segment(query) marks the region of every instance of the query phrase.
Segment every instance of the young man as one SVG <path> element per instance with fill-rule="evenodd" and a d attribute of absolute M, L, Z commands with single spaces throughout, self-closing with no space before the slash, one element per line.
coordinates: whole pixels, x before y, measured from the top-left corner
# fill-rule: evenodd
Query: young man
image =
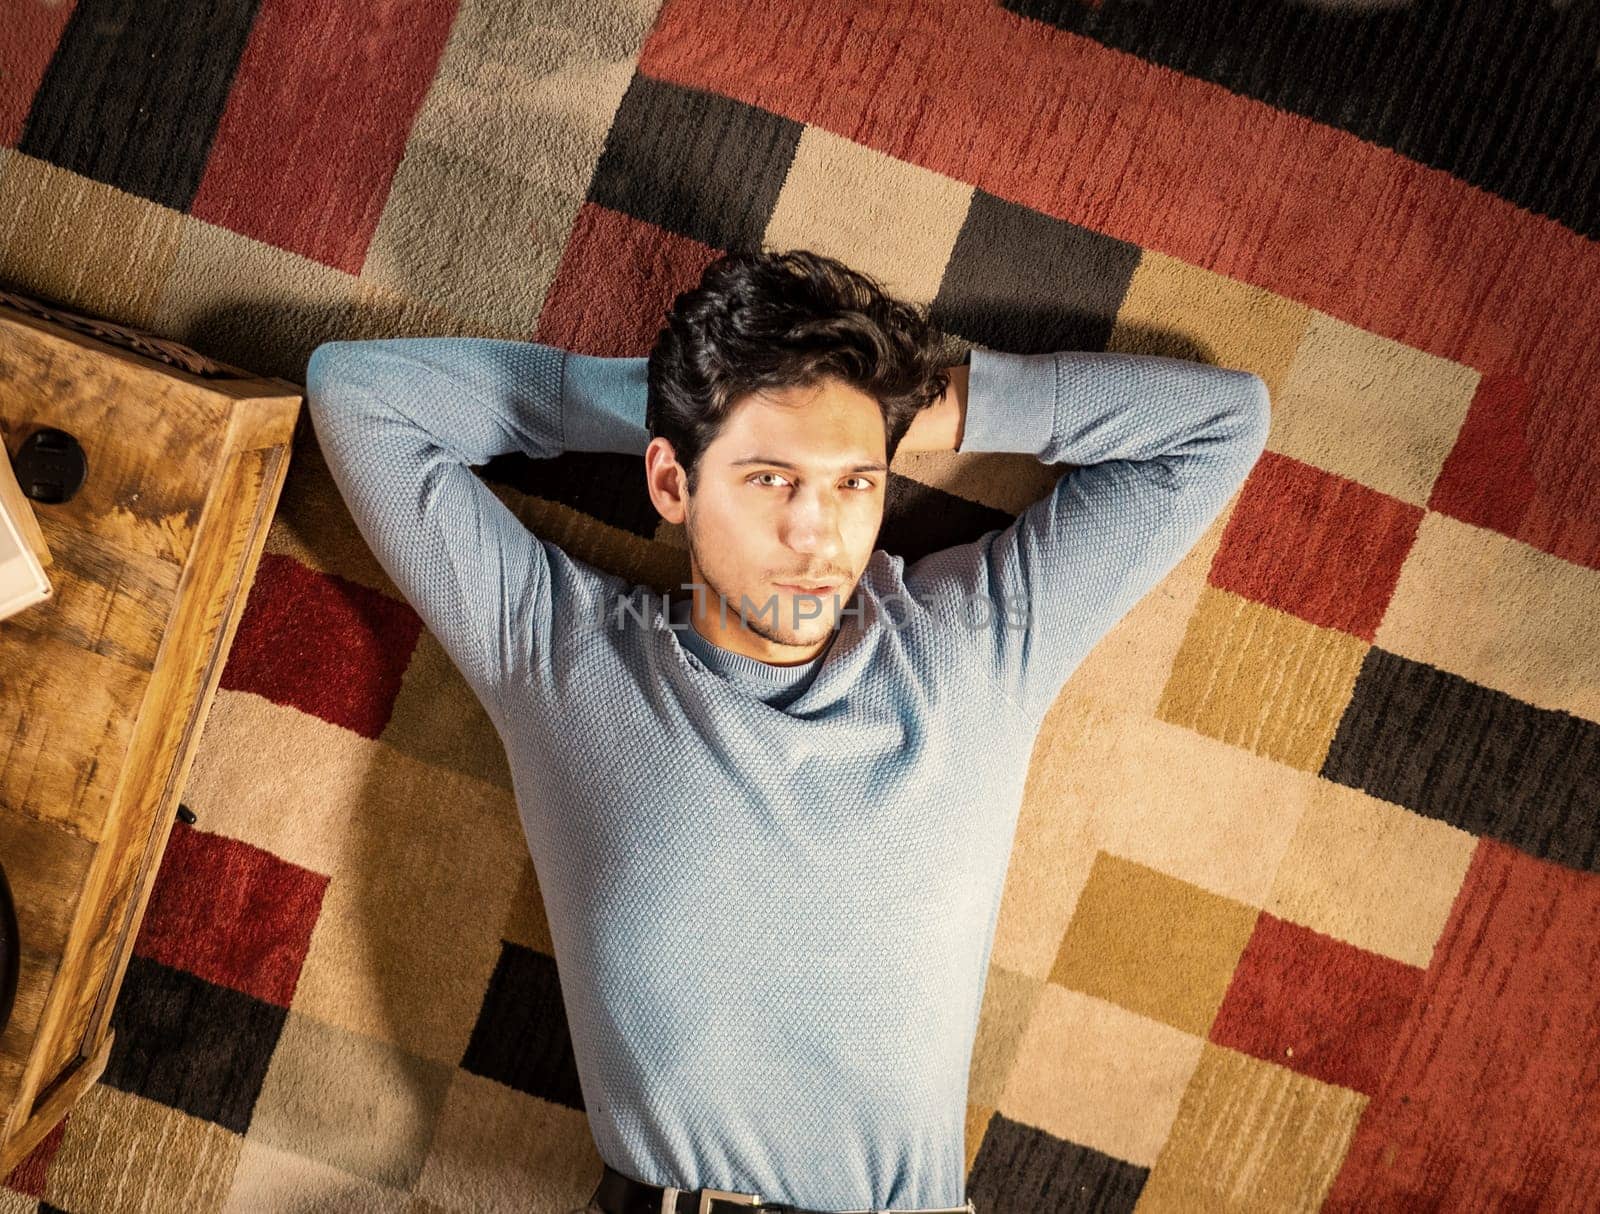
<path fill-rule="evenodd" d="M 939 368 L 927 316 L 833 259 L 801 251 L 730 253 L 678 298 L 649 359 L 587 356 L 538 343 L 476 338 L 417 338 L 324 343 L 307 366 L 307 405 L 333 474 L 365 539 L 483 702 L 508 753 L 517 803 L 547 911 L 587 1117 L 605 1167 L 591 1210 L 725 1213 L 752 1208 L 821 1211 L 965 1209 L 965 1111 L 971 1051 L 1023 782 L 1041 718 L 1087 650 L 1178 562 L 1229 501 L 1264 448 L 1270 417 L 1265 383 L 1254 374 L 1146 354 L 972 352 L 969 366 Z M 568 449 L 641 454 L 656 510 L 686 529 L 694 594 L 675 599 L 586 564 L 527 531 L 469 468 L 512 449 L 545 459 Z M 875 548 L 890 463 L 897 450 L 1013 451 L 1076 466 L 1008 526 L 912 562 Z"/>

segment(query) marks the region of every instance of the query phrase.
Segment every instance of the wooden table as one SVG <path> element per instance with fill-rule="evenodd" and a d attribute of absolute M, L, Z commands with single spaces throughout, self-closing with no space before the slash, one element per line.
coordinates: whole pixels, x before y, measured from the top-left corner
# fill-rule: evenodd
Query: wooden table
<path fill-rule="evenodd" d="M 29 299 L 0 286 L 0 424 L 12 455 L 31 432 L 50 425 L 72 433 L 87 452 L 88 477 L 76 496 L 60 504 L 33 503 L 50 552 L 54 597 L 0 623 L 0 852 L 17 904 L 22 950 L 15 1009 L 0 1039 L 0 1176 L 10 1171 L 103 1072 L 113 1041 L 109 1020 L 198 740 L 249 590 L 285 476 L 302 399 L 300 386 L 211 361 L 180 345 Z"/>

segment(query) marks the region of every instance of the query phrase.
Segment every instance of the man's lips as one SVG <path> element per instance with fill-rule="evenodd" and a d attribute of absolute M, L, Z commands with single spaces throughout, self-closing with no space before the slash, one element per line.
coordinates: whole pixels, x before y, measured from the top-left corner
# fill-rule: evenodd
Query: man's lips
<path fill-rule="evenodd" d="M 836 590 L 840 583 L 829 583 L 816 586 L 810 586 L 792 583 L 778 582 L 774 583 L 781 588 L 797 593 L 820 595 L 824 595 Z"/>

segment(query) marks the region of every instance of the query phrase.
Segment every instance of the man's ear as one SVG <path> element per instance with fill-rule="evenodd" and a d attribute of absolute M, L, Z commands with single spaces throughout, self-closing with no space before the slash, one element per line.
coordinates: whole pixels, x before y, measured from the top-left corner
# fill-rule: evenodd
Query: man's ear
<path fill-rule="evenodd" d="M 655 507 L 668 523 L 683 524 L 687 511 L 687 478 L 685 470 L 677 461 L 673 447 L 667 438 L 657 436 L 651 440 L 644 454 L 647 490 Z"/>

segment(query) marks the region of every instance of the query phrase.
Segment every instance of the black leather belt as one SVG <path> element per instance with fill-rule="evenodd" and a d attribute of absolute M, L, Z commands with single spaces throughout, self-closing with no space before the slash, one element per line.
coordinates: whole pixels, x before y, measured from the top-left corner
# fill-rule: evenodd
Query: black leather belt
<path fill-rule="evenodd" d="M 873 1210 L 849 1211 L 818 1211 L 774 1201 L 763 1202 L 757 1194 L 711 1189 L 682 1189 L 660 1186 L 633 1178 L 605 1164 L 602 1178 L 593 1198 L 607 1214 L 750 1214 L 754 1211 L 764 1214 L 879 1214 Z M 963 1206 L 897 1211 L 892 1214 L 975 1214 L 970 1198 Z"/>

